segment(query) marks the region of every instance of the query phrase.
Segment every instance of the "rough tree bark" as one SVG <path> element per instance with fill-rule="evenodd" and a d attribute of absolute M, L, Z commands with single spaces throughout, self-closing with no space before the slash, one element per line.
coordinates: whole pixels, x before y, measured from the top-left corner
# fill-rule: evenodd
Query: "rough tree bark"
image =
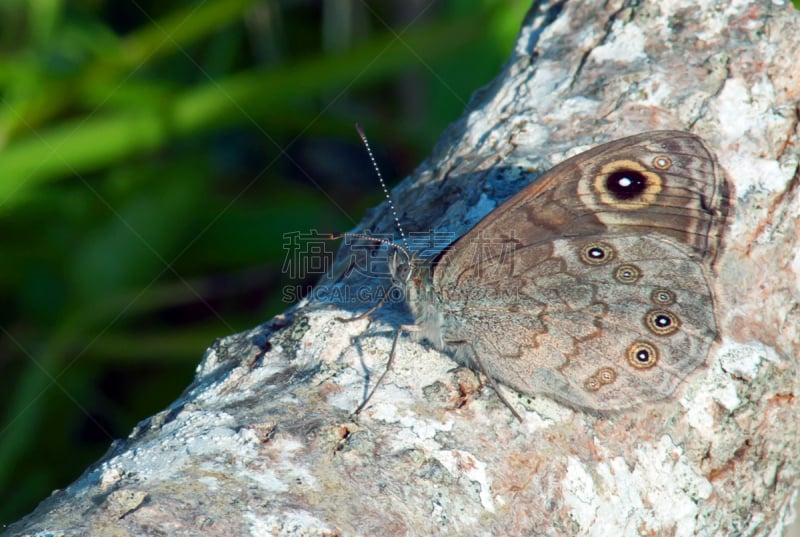
<path fill-rule="evenodd" d="M 51 496 L 5 534 L 98 535 L 652 535 L 777 535 L 793 516 L 792 503 L 798 483 L 800 405 L 796 361 L 800 347 L 800 228 L 798 105 L 800 98 L 800 17 L 790 4 L 772 0 L 721 2 L 591 0 L 534 4 L 511 57 L 493 84 L 477 93 L 463 117 L 446 132 L 433 154 L 393 193 L 404 223 L 410 229 L 444 229 L 460 234 L 524 184 L 524 174 L 495 173 L 500 168 L 544 169 L 591 145 L 642 131 L 667 128 L 697 132 L 714 149 L 733 186 L 734 211 L 714 282 L 721 336 L 706 361 L 668 400 L 605 418 L 574 411 L 546 398 L 520 398 L 505 390 L 526 418 L 520 424 L 491 391 L 445 356 L 404 336 L 393 369 L 360 418 L 350 415 L 386 364 L 393 329 L 411 320 L 402 306 L 386 307 L 369 320 L 341 324 L 336 318 L 354 313 L 322 302 L 307 302 L 254 329 L 215 342 L 199 365 L 195 381 L 171 407 L 143 422 L 73 484 Z M 363 228 L 392 233 L 390 213 L 383 205 L 366 217 Z M 351 285 L 375 285 L 354 275 Z"/>

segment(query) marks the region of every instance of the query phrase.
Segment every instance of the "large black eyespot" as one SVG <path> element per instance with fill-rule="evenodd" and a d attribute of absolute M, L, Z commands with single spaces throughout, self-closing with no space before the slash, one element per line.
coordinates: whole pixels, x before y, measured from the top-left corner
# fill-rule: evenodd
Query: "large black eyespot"
<path fill-rule="evenodd" d="M 634 368 L 641 369 L 647 369 L 653 367 L 658 362 L 658 354 L 656 348 L 649 343 L 642 341 L 637 341 L 629 347 L 627 353 L 629 362 Z"/>
<path fill-rule="evenodd" d="M 606 163 L 597 172 L 591 182 L 597 201 L 618 211 L 635 211 L 649 207 L 658 201 L 658 197 L 664 186 L 664 179 L 658 172 L 658 167 L 647 167 L 637 160 L 621 159 Z M 588 192 L 581 182 L 580 193 Z M 660 163 L 667 165 L 665 161 Z"/>
<path fill-rule="evenodd" d="M 647 187 L 647 178 L 641 173 L 637 171 L 628 169 L 620 169 L 608 175 L 605 182 L 606 188 L 616 199 L 626 201 L 634 199 L 642 195 Z"/>

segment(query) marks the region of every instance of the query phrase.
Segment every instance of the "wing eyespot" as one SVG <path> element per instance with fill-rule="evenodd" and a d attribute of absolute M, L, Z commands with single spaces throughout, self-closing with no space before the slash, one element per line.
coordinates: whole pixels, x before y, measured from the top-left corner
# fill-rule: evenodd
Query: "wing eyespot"
<path fill-rule="evenodd" d="M 660 170 L 665 170 L 669 169 L 672 165 L 672 161 L 668 156 L 664 155 L 660 155 L 653 158 L 652 163 L 654 167 Z"/>
<path fill-rule="evenodd" d="M 580 251 L 580 260 L 586 264 L 596 266 L 609 263 L 615 257 L 615 251 L 609 244 L 602 242 L 593 242 L 583 246 Z"/>
<path fill-rule="evenodd" d="M 636 369 L 647 369 L 651 368 L 657 364 L 659 357 L 658 352 L 655 346 L 645 341 L 636 341 L 628 348 L 627 357 L 630 364 Z"/>
<path fill-rule="evenodd" d="M 637 161 L 625 159 L 610 162 L 601 167 L 593 182 L 593 187 L 601 203 L 620 210 L 638 210 L 654 204 L 663 188 L 663 178 L 659 173 L 646 168 Z M 671 165 L 666 157 L 656 157 L 663 159 L 661 163 L 667 167 Z"/>
<path fill-rule="evenodd" d="M 636 265 L 628 264 L 624 264 L 617 267 L 614 273 L 614 277 L 619 283 L 628 284 L 636 283 L 642 275 L 640 269 Z"/>
<path fill-rule="evenodd" d="M 645 317 L 645 324 L 651 332 L 659 336 L 665 336 L 675 333 L 679 328 L 681 324 L 678 316 L 671 312 L 666 310 L 650 310 Z"/>
<path fill-rule="evenodd" d="M 675 293 L 667 289 L 660 288 L 654 290 L 651 295 L 651 299 L 653 303 L 660 305 L 668 305 L 672 304 L 676 302 L 676 297 Z"/>

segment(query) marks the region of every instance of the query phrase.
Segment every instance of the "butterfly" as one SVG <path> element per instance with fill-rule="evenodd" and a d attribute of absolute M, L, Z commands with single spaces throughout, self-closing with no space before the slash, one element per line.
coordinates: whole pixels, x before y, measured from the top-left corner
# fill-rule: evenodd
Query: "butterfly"
<path fill-rule="evenodd" d="M 489 214 L 436 257 L 422 261 L 397 244 L 391 267 L 393 283 L 402 290 L 415 320 L 414 333 L 459 362 L 485 374 L 508 407 L 519 418 L 519 414 L 496 386 L 498 382 L 524 394 L 547 396 L 573 408 L 599 412 L 623 409 L 670 397 L 685 378 L 704 363 L 719 331 L 712 285 L 714 261 L 721 247 L 729 208 L 728 184 L 711 150 L 699 136 L 679 131 L 654 131 L 612 141 L 579 154 L 553 167 Z M 397 345 L 398 332 L 392 347 L 391 362 Z"/>

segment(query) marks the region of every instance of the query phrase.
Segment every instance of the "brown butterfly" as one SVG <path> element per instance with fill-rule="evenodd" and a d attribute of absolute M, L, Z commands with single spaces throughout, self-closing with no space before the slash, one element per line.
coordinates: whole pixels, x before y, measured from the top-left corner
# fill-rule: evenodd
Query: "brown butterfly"
<path fill-rule="evenodd" d="M 675 131 L 655 131 L 621 139 L 594 148 L 558 164 L 493 211 L 431 261 L 421 262 L 408 254 L 392 263 L 393 281 L 404 290 L 420 336 L 461 363 L 483 372 L 497 389 L 495 380 L 527 395 L 545 395 L 571 407 L 600 412 L 625 408 L 670 397 L 685 377 L 704 363 L 718 331 L 712 287 L 712 264 L 720 248 L 729 204 L 727 182 L 708 146 L 696 135 Z M 519 416 L 498 390 L 501 399 Z"/>

